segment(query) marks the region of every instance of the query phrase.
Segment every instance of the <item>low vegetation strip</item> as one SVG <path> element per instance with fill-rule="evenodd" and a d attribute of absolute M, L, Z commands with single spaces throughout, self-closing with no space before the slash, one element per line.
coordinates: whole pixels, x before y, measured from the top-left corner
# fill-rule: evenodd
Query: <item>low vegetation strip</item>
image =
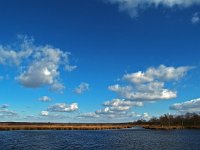
<path fill-rule="evenodd" d="M 124 124 L 63 124 L 45 123 L 0 123 L 0 130 L 100 130 L 115 129 L 119 129 L 132 128 L 133 126 L 133 124 L 128 124 L 130 123 Z"/>

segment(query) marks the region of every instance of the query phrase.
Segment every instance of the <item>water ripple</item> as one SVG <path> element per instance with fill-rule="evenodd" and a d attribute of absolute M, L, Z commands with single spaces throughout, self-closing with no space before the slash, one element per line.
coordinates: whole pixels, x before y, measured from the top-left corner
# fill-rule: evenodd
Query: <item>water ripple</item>
<path fill-rule="evenodd" d="M 134 150 L 169 150 L 198 150 L 200 146 L 200 130 L 178 130 L 166 131 L 144 130 L 114 130 L 92 131 L 31 131 L 0 131 L 0 150 L 75 150 L 91 150 L 95 149 L 100 150 Z"/>

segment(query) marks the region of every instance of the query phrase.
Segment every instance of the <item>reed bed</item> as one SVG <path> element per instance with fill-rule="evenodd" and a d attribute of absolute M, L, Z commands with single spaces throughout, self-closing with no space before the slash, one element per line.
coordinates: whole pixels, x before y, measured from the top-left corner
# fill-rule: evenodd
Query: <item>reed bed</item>
<path fill-rule="evenodd" d="M 40 123 L 6 123 L 0 123 L 0 130 L 100 130 L 117 129 L 121 129 L 130 128 L 134 126 L 131 124 L 62 124 Z"/>

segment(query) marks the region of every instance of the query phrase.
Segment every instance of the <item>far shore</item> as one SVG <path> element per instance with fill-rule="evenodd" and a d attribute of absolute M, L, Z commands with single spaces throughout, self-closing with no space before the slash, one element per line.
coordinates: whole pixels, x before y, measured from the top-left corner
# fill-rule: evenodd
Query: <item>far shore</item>
<path fill-rule="evenodd" d="M 117 129 L 121 129 L 132 128 L 133 126 L 133 124 L 131 123 L 40 123 L 18 122 L 2 122 L 4 123 L 0 123 L 0 130 L 102 130 Z"/>
<path fill-rule="evenodd" d="M 200 129 L 200 126 L 167 126 L 153 125 L 138 125 L 145 129 L 158 130 L 166 130 L 181 129 Z"/>
<path fill-rule="evenodd" d="M 138 127 L 146 129 L 157 130 L 163 130 L 182 129 L 200 129 L 200 127 L 198 126 L 169 126 L 151 125 L 146 125 L 148 124 L 142 125 L 140 123 L 140 125 L 133 123 L 42 123 L 24 122 L 0 122 L 0 131 L 11 130 L 102 130 L 121 129 L 126 129 L 131 128 Z"/>

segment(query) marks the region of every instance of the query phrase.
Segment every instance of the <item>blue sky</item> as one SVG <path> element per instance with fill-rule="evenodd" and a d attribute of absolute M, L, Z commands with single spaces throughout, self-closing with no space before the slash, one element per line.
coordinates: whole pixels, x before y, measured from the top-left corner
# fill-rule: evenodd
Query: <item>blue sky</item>
<path fill-rule="evenodd" d="M 144 1 L 130 0 L 77 0 L 59 1 L 51 0 L 47 2 L 38 0 L 22 1 L 7 1 L 0 1 L 0 16 L 1 20 L 0 29 L 0 121 L 40 121 L 63 122 L 122 122 L 140 119 L 148 119 L 153 116 L 157 116 L 167 113 L 175 114 L 200 111 L 199 87 L 200 83 L 200 62 L 199 57 L 200 41 L 200 0 L 188 0 L 184 1 L 174 0 L 170 1 L 148 0 Z"/>

